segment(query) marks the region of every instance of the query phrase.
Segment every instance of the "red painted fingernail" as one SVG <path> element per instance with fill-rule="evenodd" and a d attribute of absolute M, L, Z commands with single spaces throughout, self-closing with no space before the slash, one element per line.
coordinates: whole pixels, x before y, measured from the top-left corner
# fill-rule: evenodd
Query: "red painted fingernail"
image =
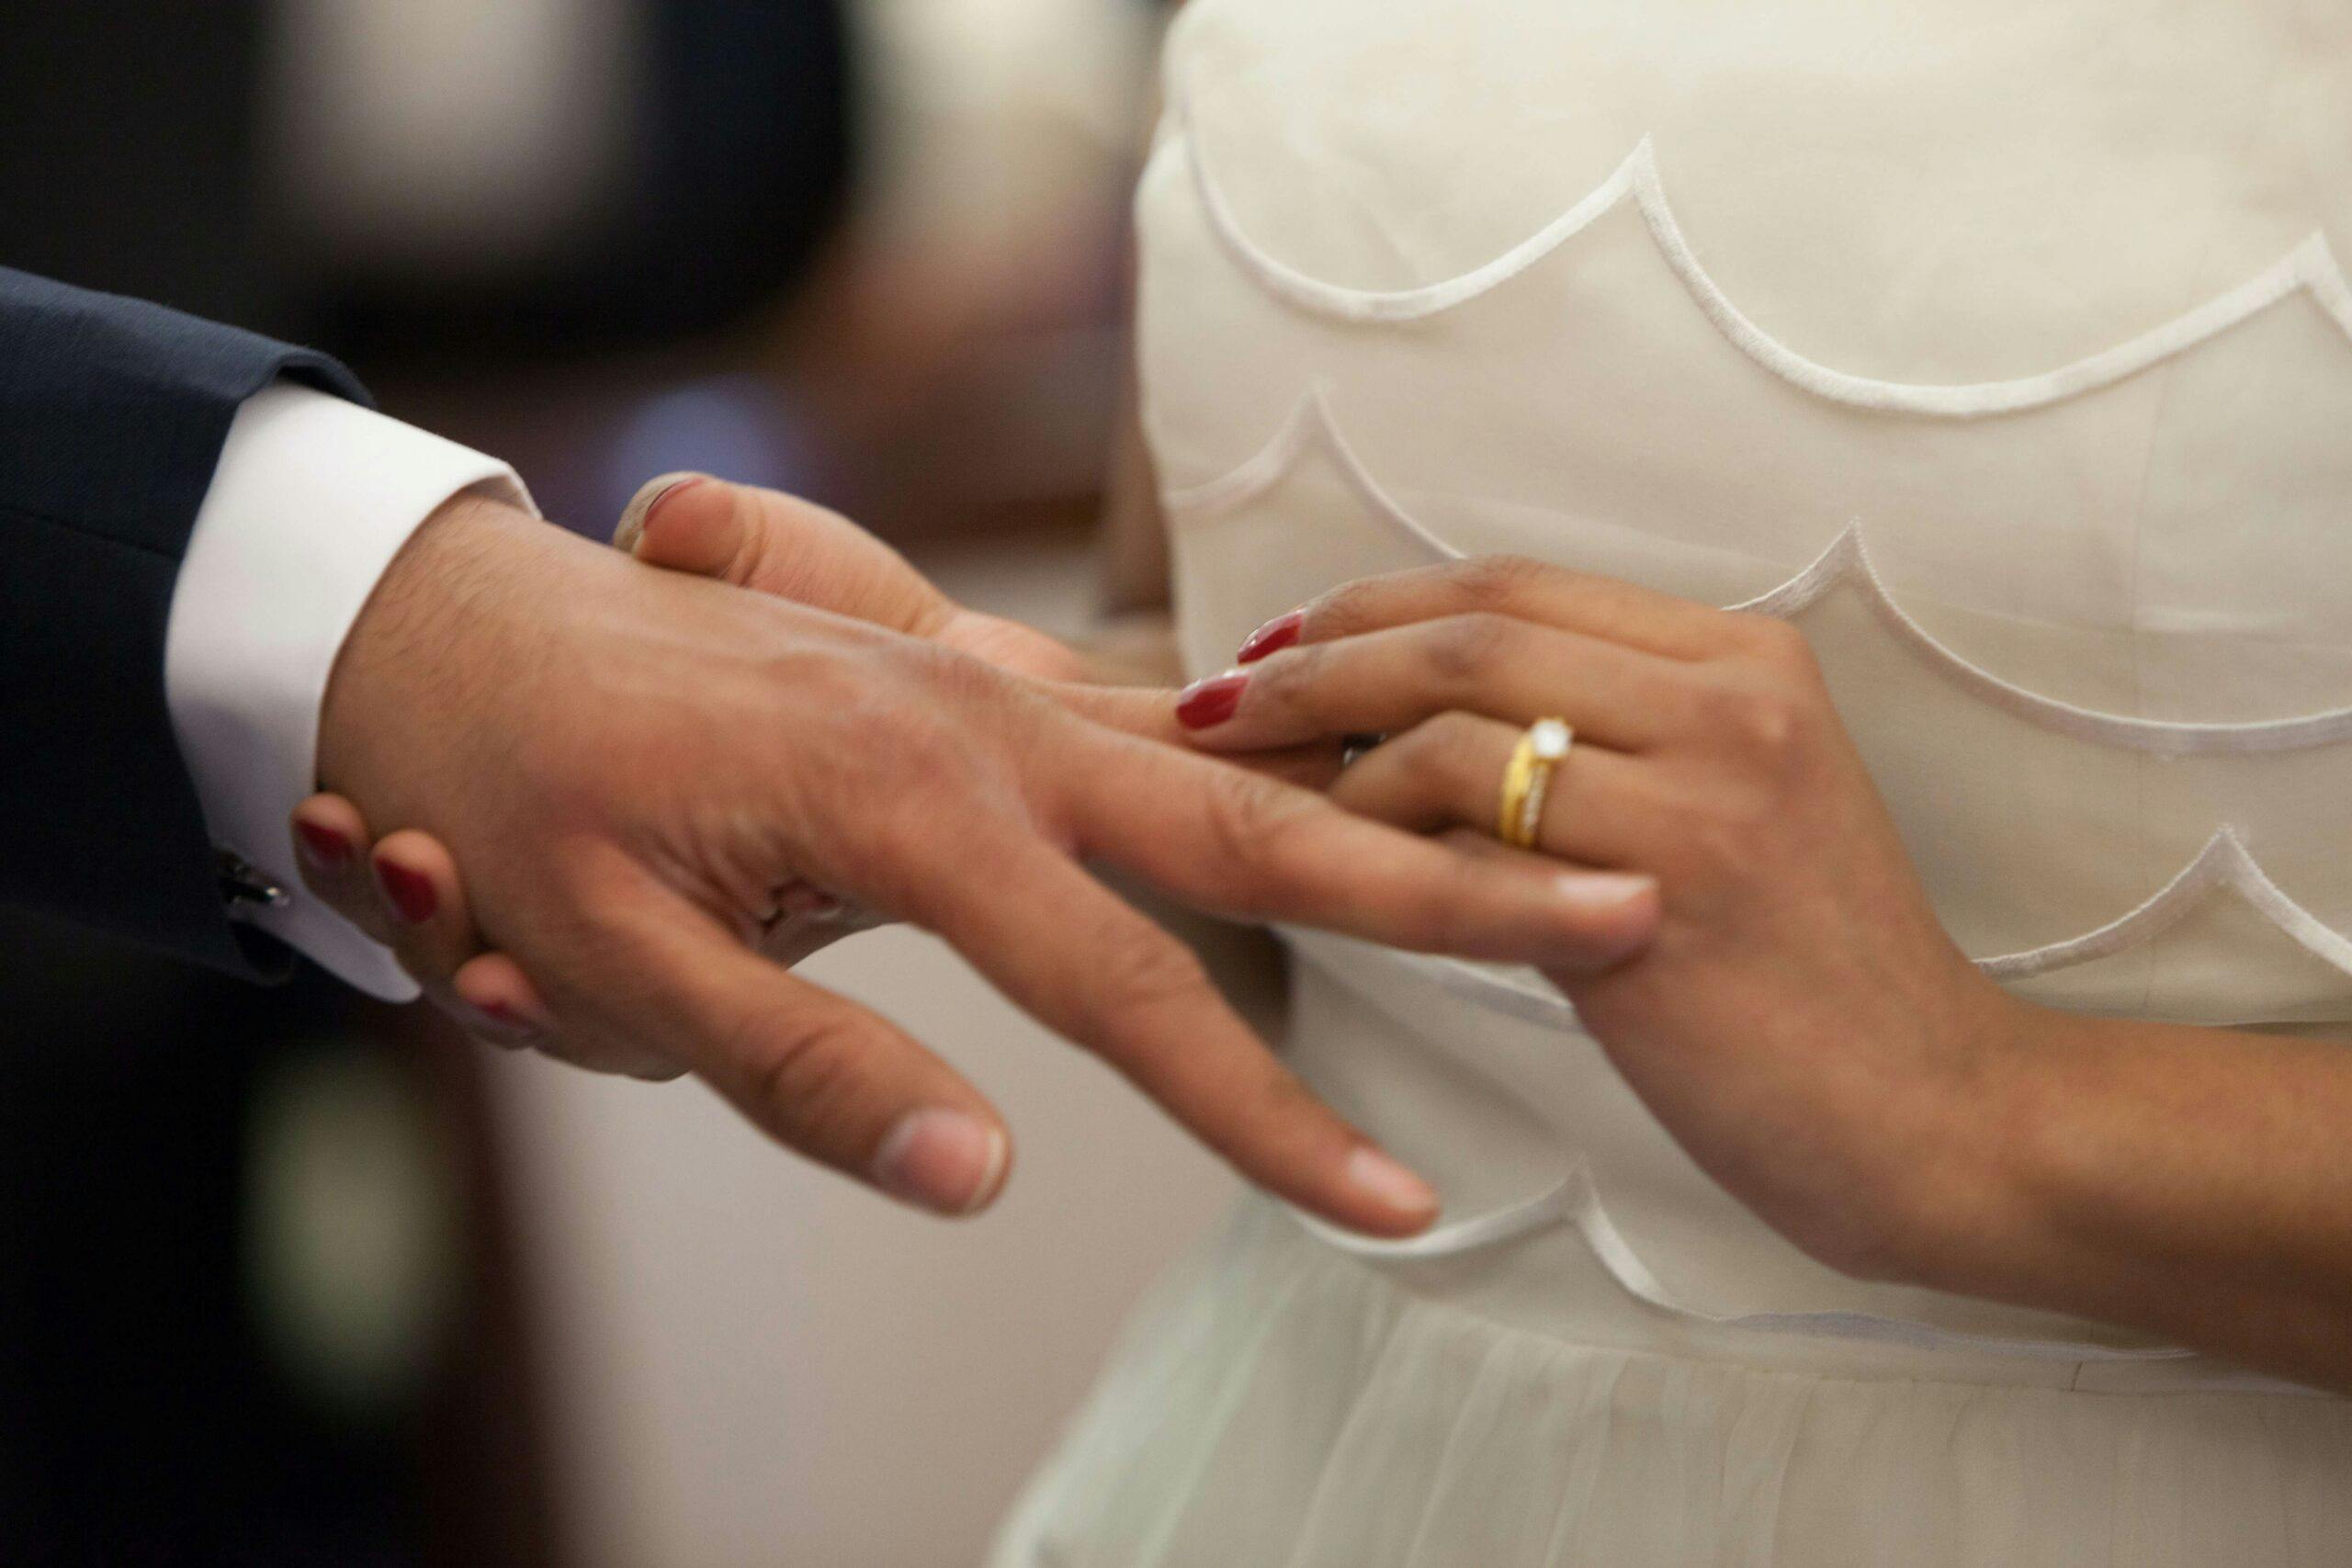
<path fill-rule="evenodd" d="M 1237 663 L 1249 664 L 1295 644 L 1302 636 L 1305 610 L 1292 611 L 1267 622 L 1251 634 L 1243 643 L 1237 655 Z"/>
<path fill-rule="evenodd" d="M 308 821 L 297 820 L 294 825 L 298 840 L 307 857 L 322 869 L 340 870 L 349 863 L 353 853 L 351 842 L 342 833 Z"/>
<path fill-rule="evenodd" d="M 375 863 L 379 881 L 387 898 L 403 919 L 412 924 L 420 924 L 433 918 L 437 910 L 437 896 L 429 878 L 412 869 L 393 863 L 379 861 Z"/>
<path fill-rule="evenodd" d="M 537 1026 L 506 1003 L 495 1001 L 478 1005 L 476 1010 L 502 1033 L 507 1037 L 518 1040 L 531 1038 L 538 1033 Z"/>
<path fill-rule="evenodd" d="M 1191 729 L 1204 728 L 1224 722 L 1233 715 L 1250 679 L 1246 673 L 1229 672 L 1195 682 L 1181 694 L 1176 711 L 1180 723 Z"/>

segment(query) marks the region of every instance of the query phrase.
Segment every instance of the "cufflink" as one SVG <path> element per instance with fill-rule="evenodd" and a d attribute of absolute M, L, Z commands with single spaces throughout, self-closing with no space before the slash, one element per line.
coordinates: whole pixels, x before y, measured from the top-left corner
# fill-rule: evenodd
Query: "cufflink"
<path fill-rule="evenodd" d="M 221 898 L 232 914 L 265 908 L 283 908 L 291 901 L 288 892 L 232 851 L 216 846 L 216 879 Z"/>

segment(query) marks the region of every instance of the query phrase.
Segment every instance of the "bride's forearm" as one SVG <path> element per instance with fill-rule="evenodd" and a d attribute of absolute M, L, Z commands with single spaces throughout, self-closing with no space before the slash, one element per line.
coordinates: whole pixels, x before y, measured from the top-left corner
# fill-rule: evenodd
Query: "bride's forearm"
<path fill-rule="evenodd" d="M 2352 1392 L 2352 1050 L 2335 1044 L 2256 1032 L 2103 1020 L 2026 1008 L 2017 1072 L 1965 1136 L 1972 1153 L 1943 1167 L 1939 1180 L 1975 1188 L 1916 1193 L 1908 1271 L 1925 1285 L 2120 1324 L 2305 1382 Z"/>

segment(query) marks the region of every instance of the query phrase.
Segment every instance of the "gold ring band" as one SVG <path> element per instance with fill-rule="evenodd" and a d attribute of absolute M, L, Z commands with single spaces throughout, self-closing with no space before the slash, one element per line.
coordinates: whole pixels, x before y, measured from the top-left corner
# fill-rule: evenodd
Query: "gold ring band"
<path fill-rule="evenodd" d="M 1567 756 L 1575 733 L 1564 719 L 1549 716 L 1529 727 L 1514 749 L 1503 773 L 1496 834 L 1504 843 L 1519 849 L 1534 849 L 1553 772 Z"/>

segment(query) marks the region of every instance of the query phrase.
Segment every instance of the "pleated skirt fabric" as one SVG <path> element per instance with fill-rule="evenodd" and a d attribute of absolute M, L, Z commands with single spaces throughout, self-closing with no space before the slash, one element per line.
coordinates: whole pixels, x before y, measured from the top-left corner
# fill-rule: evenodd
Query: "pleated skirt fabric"
<path fill-rule="evenodd" d="M 1921 1376 L 1856 1375 L 1590 1345 L 1491 1319 L 1419 1293 L 1314 1240 L 1272 1205 L 1253 1199 L 1143 1307 L 1097 1388 L 1005 1523 L 990 1568 L 1558 1568 L 1573 1565 L 1717 1564 L 1740 1568 L 2031 1568 L 2038 1565 L 2233 1568 L 2352 1563 L 2352 1401 L 2239 1392 L 2114 1393 Z"/>

